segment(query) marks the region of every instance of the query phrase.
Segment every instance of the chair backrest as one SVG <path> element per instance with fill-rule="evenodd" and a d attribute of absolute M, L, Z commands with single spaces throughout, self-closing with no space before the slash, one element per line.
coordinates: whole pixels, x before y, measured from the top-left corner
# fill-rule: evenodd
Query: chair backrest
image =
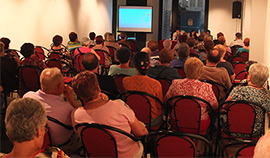
<path fill-rule="evenodd" d="M 212 111 L 212 108 L 209 102 L 208 102 L 203 99 L 193 96 L 186 96 L 178 95 L 180 96 L 175 96 L 168 99 L 166 104 L 170 109 L 171 107 L 170 121 L 173 128 L 175 130 L 188 133 L 198 134 L 202 134 L 203 135 L 207 133 L 200 133 L 203 131 L 200 131 L 201 125 L 201 104 L 206 104 L 210 112 Z"/>
<path fill-rule="evenodd" d="M 48 56 L 49 59 L 56 59 L 61 60 L 61 54 L 58 52 L 50 52 Z"/>
<path fill-rule="evenodd" d="M 239 55 L 244 57 L 249 60 L 249 52 L 243 51 L 242 50 L 239 54 Z"/>
<path fill-rule="evenodd" d="M 237 133 L 248 135 L 246 139 L 251 139 L 254 137 L 253 135 L 255 124 L 256 116 L 259 115 L 259 111 L 260 112 L 264 113 L 261 115 L 264 117 L 266 110 L 265 108 L 258 104 L 246 101 L 240 100 L 236 101 L 228 101 L 219 106 L 224 107 L 224 111 L 223 111 L 221 116 L 226 114 L 227 119 L 223 125 L 224 127 L 228 127 L 228 129 L 225 128 L 224 131 L 229 137 L 232 137 L 232 134 L 239 134 Z M 259 132 L 261 134 L 265 133 L 264 132 L 264 118 L 261 127 L 262 127 Z"/>
<path fill-rule="evenodd" d="M 220 98 L 220 94 L 222 90 L 225 94 L 228 92 L 228 91 L 226 87 L 226 86 L 221 83 L 219 83 L 209 80 L 206 80 L 202 81 L 208 83 L 212 85 L 212 89 L 218 101 L 219 100 L 223 98 Z"/>
<path fill-rule="evenodd" d="M 133 40 L 129 40 L 129 42 L 132 52 L 137 52 L 137 41 Z"/>
<path fill-rule="evenodd" d="M 233 56 L 231 62 L 231 63 L 240 62 L 247 62 L 248 61 L 248 57 L 240 55 L 236 55 L 238 56 Z"/>
<path fill-rule="evenodd" d="M 247 76 L 248 74 L 246 70 L 244 70 L 240 71 L 237 75 L 236 73 L 235 80 L 236 80 L 240 81 L 244 79 L 247 79 Z"/>
<path fill-rule="evenodd" d="M 162 78 L 158 78 L 160 79 L 156 79 L 161 83 L 162 87 L 163 96 L 165 96 L 172 82 L 171 81 L 171 80 L 166 79 Z"/>
<path fill-rule="evenodd" d="M 231 61 L 232 55 L 229 51 L 226 51 L 225 56 L 224 54 L 224 59 L 227 61 Z"/>
<path fill-rule="evenodd" d="M 82 141 L 88 157 L 118 157 L 117 146 L 117 141 L 115 138 L 113 133 L 122 134 L 126 136 L 135 141 L 139 141 L 135 137 L 128 133 L 120 129 L 110 126 L 101 124 L 93 123 L 82 123 L 75 126 L 76 130 L 80 130 L 78 129 L 81 128 L 80 136 Z"/>
<path fill-rule="evenodd" d="M 241 158 L 242 156 L 242 158 L 253 157 L 254 153 L 254 150 L 257 142 L 255 141 L 250 140 L 246 140 L 244 141 L 236 141 L 230 142 L 224 145 L 223 150 L 223 157 L 228 155 L 225 155 L 225 153 L 230 153 L 230 151 L 236 151 L 235 153 L 235 157 L 237 158 L 237 157 Z"/>
<path fill-rule="evenodd" d="M 44 137 L 44 141 L 43 144 L 42 149 L 47 149 L 53 146 L 52 140 L 51 139 L 50 130 L 47 124 L 46 127 L 48 131 L 45 133 Z"/>
<path fill-rule="evenodd" d="M 23 66 L 19 66 L 18 69 L 19 87 L 19 93 L 20 97 L 24 96 L 22 95 L 29 91 L 38 91 L 36 90 L 40 89 L 40 79 L 39 81 L 40 74 L 42 70 L 39 67 L 30 65 L 27 65 Z"/>
<path fill-rule="evenodd" d="M 177 71 L 182 78 L 186 78 L 185 72 L 183 67 L 175 67 L 173 68 L 177 69 Z"/>
<path fill-rule="evenodd" d="M 114 75 L 114 77 L 113 75 L 114 81 L 120 93 L 124 92 L 125 90 L 123 86 L 123 78 L 129 75 L 119 74 L 118 75 Z"/>
<path fill-rule="evenodd" d="M 63 69 L 61 60 L 53 58 L 51 59 L 49 59 L 45 61 L 45 65 L 46 64 L 48 68 L 52 68 L 55 67 L 59 68 L 62 73 L 62 69 Z"/>
<path fill-rule="evenodd" d="M 104 67 L 105 63 L 105 59 L 104 50 L 100 49 L 94 49 L 95 52 L 100 56 L 99 65 L 103 65 Z"/>
<path fill-rule="evenodd" d="M 254 148 L 255 150 L 256 143 L 251 143 L 243 146 L 236 152 L 235 157 L 238 158 L 242 158 L 253 157 L 254 153 Z"/>
<path fill-rule="evenodd" d="M 231 51 L 233 56 L 235 56 L 238 49 L 242 47 L 241 45 L 235 45 L 231 47 Z"/>
<path fill-rule="evenodd" d="M 50 51 L 48 49 L 42 46 L 35 46 L 35 53 L 38 58 L 42 60 L 48 59 L 47 58 L 47 56 L 45 55 Z M 46 50 L 46 54 L 45 53 Z"/>
<path fill-rule="evenodd" d="M 112 61 L 115 61 L 115 56 L 117 49 L 115 47 L 111 46 L 106 46 L 109 50 L 109 54 L 111 55 L 112 59 Z"/>
<path fill-rule="evenodd" d="M 157 132 L 152 132 L 148 135 L 147 139 L 150 144 L 150 153 L 151 157 L 196 157 L 196 147 L 195 142 L 199 141 L 203 142 L 204 145 L 205 143 L 206 150 L 204 151 L 206 151 L 204 156 L 207 157 L 211 156 L 212 149 L 208 140 L 201 136 L 194 134 L 184 133 L 169 131 L 155 131 Z"/>
<path fill-rule="evenodd" d="M 149 99 L 151 98 L 154 99 L 163 107 L 163 105 L 161 101 L 156 97 L 148 93 L 139 91 L 129 91 L 121 93 L 120 99 L 121 97 L 123 101 L 129 105 L 129 106 L 134 112 L 137 118 L 145 124 L 150 131 L 152 126 L 151 123 L 151 110 L 152 108 L 151 103 Z"/>
<path fill-rule="evenodd" d="M 236 75 L 240 72 L 244 70 L 246 70 L 246 66 L 245 62 L 236 62 L 231 65 L 233 65 L 234 71 Z"/>
<path fill-rule="evenodd" d="M 77 73 L 78 73 L 85 70 L 85 69 L 82 63 L 83 58 L 85 54 L 77 54 L 75 57 L 75 65 Z"/>

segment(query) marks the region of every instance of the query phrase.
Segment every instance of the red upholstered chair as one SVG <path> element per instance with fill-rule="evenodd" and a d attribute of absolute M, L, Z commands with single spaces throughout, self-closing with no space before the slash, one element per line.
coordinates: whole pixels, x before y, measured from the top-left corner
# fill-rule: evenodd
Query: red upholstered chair
<path fill-rule="evenodd" d="M 208 83 L 212 85 L 212 89 L 218 101 L 219 101 L 223 98 L 220 98 L 220 91 L 226 92 L 225 93 L 226 95 L 228 91 L 226 87 L 224 87 L 226 86 L 220 83 L 215 82 L 210 80 L 205 80 L 202 82 L 204 82 Z M 226 98 L 228 97 L 226 96 L 225 96 Z"/>
<path fill-rule="evenodd" d="M 51 141 L 50 131 L 48 125 L 46 125 L 46 129 L 47 131 L 44 136 L 44 140 L 43 144 L 42 149 L 47 149 L 53 146 L 52 139 Z"/>
<path fill-rule="evenodd" d="M 21 98 L 26 92 L 31 91 L 38 91 L 36 90 L 40 89 L 40 79 L 39 81 L 40 74 L 42 70 L 39 67 L 30 65 L 27 65 L 23 66 L 19 66 L 18 69 L 19 88 L 19 94 Z"/>
<path fill-rule="evenodd" d="M 177 71 L 182 78 L 186 78 L 185 71 L 184 73 L 184 68 L 182 67 L 175 67 L 173 68 L 177 69 Z"/>
<path fill-rule="evenodd" d="M 219 145 L 221 150 L 223 148 L 222 145 L 222 139 L 226 139 L 230 141 L 242 139 L 243 140 L 258 140 L 264 133 L 265 121 L 265 117 L 266 109 L 260 105 L 255 103 L 250 102 L 241 100 L 237 100 L 239 101 L 228 101 L 220 105 L 220 110 L 219 108 L 220 113 L 218 119 L 219 117 L 219 131 L 217 135 L 218 136 L 216 140 L 217 140 L 216 145 Z M 256 136 L 254 135 L 254 131 L 255 123 L 260 124 L 261 124 L 261 128 L 257 131 L 260 135 L 260 136 Z M 257 122 L 257 115 L 263 116 L 262 117 L 262 122 Z"/>
<path fill-rule="evenodd" d="M 205 150 L 204 157 L 211 157 L 212 150 L 209 141 L 203 137 L 198 135 L 186 133 L 177 132 L 169 131 L 158 131 L 154 132 L 150 132 L 147 138 L 147 143 L 150 147 L 150 153 L 151 157 L 196 157 L 196 147 L 195 143 L 196 141 L 200 141 L 204 144 L 205 144 L 206 149 Z"/>
<path fill-rule="evenodd" d="M 243 51 L 239 53 L 239 55 L 244 57 L 249 60 L 249 52 Z"/>
<path fill-rule="evenodd" d="M 245 79 L 246 79 L 247 76 L 246 65 L 244 62 L 235 62 L 234 64 L 233 62 L 234 71 L 236 75 L 235 79 L 236 81 L 239 80 L 239 81 Z"/>
<path fill-rule="evenodd" d="M 231 151 L 235 151 L 236 149 L 235 157 L 238 158 L 242 158 L 253 157 L 254 153 L 254 150 L 257 142 L 256 141 L 248 140 L 243 140 L 245 141 L 241 141 L 229 142 L 228 144 L 224 145 L 223 152 L 223 157 L 228 155 L 225 154 L 227 153 L 231 153 Z"/>
<path fill-rule="evenodd" d="M 62 60 L 57 59 L 53 58 L 51 59 L 49 59 L 45 61 L 45 64 L 48 65 L 46 66 L 50 68 L 55 67 L 59 68 L 61 72 L 62 73 L 66 75 L 71 74 L 73 73 L 73 69 L 71 65 L 70 67 L 70 64 Z"/>
<path fill-rule="evenodd" d="M 242 62 L 247 62 L 248 61 L 248 57 L 240 55 L 235 55 L 237 56 L 233 56 L 231 60 L 231 63 Z"/>
<path fill-rule="evenodd" d="M 124 77 L 128 76 L 129 75 L 119 74 L 118 75 L 114 75 L 114 77 L 113 75 L 114 81 L 120 93 L 124 92 L 125 90 L 123 86 L 123 82 L 122 82 Z"/>
<path fill-rule="evenodd" d="M 82 54 L 77 54 L 74 59 L 75 59 L 75 64 L 76 72 L 78 73 L 85 70 L 84 65 L 83 67 L 82 61 L 84 56 L 83 52 Z"/>
<path fill-rule="evenodd" d="M 42 60 L 48 59 L 47 58 L 46 54 L 50 53 L 48 52 L 50 51 L 46 48 L 42 46 L 35 46 L 35 53 L 38 58 Z"/>
<path fill-rule="evenodd" d="M 171 81 L 167 79 L 159 78 L 160 79 L 156 79 L 161 83 L 162 87 L 163 96 L 165 96 L 172 82 Z"/>
<path fill-rule="evenodd" d="M 106 46 L 109 50 L 109 54 L 111 55 L 113 63 L 114 61 L 115 63 L 115 57 L 117 49 L 115 47 L 111 46 Z"/>
<path fill-rule="evenodd" d="M 206 128 L 201 126 L 201 105 L 202 103 L 206 104 L 210 114 L 212 112 L 212 108 L 209 102 L 208 102 L 203 99 L 193 96 L 186 96 L 178 95 L 180 96 L 175 96 L 168 99 L 166 103 L 167 107 L 171 109 L 169 113 L 170 118 L 169 122 L 170 122 L 172 126 L 172 130 L 189 133 L 197 134 L 202 135 L 206 135 L 207 131 L 207 130 L 202 131 L 201 128 Z M 211 121 L 210 124 L 211 126 Z"/>
<path fill-rule="evenodd" d="M 96 53 L 100 56 L 99 64 L 101 67 L 101 74 L 107 75 L 109 70 L 110 65 L 105 65 L 105 54 L 106 54 L 111 57 L 111 54 L 110 56 L 109 52 L 106 51 L 101 49 L 94 49 Z"/>
<path fill-rule="evenodd" d="M 139 91 L 129 91 L 121 93 L 120 97 L 123 101 L 129 105 L 129 106 L 134 112 L 137 118 L 145 124 L 150 132 L 152 130 L 156 130 L 161 126 L 163 122 L 160 122 L 158 125 L 154 126 L 152 125 L 151 120 L 152 117 L 151 112 L 152 107 L 151 105 L 150 98 L 155 100 L 159 103 L 161 107 L 163 107 L 163 103 L 156 97 L 148 93 Z"/>
<path fill-rule="evenodd" d="M 128 137 L 134 141 L 138 141 L 140 140 L 136 138 L 130 134 L 120 129 L 110 126 L 102 124 L 92 123 L 82 123 L 75 126 L 76 130 L 80 130 L 80 136 L 84 146 L 87 157 L 118 157 L 117 142 L 117 141 L 114 136 L 114 134 L 120 134 L 124 135 Z"/>
<path fill-rule="evenodd" d="M 238 49 L 243 47 L 240 45 L 235 45 L 231 47 L 232 56 L 235 56 Z"/>

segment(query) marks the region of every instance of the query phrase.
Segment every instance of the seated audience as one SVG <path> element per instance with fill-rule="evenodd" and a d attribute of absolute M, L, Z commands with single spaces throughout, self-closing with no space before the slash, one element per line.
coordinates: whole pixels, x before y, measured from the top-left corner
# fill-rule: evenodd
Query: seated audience
<path fill-rule="evenodd" d="M 261 137 L 256 144 L 254 151 L 254 153 L 253 158 L 262 158 L 264 157 L 267 158 L 265 157 L 269 158 L 270 156 L 270 131 L 267 131 L 264 136 Z"/>
<path fill-rule="evenodd" d="M 29 65 L 36 66 L 40 68 L 42 70 L 47 67 L 46 66 L 45 63 L 40 59 L 36 58 L 36 55 L 34 53 L 34 45 L 31 43 L 24 43 L 21 47 L 21 51 L 20 49 L 21 54 L 25 57 L 24 58 L 20 63 L 19 66 Z"/>
<path fill-rule="evenodd" d="M 209 37 L 210 38 L 205 38 L 204 41 L 204 45 L 203 45 L 201 50 L 200 48 L 199 58 L 204 64 L 204 65 L 206 64 L 206 60 L 207 54 L 212 48 L 213 50 L 214 44 L 213 40 Z"/>
<path fill-rule="evenodd" d="M 249 50 L 250 40 L 249 38 L 245 38 L 243 42 L 244 46 L 243 47 L 238 49 L 236 53 L 238 55 L 242 52 L 248 52 L 249 54 Z"/>
<path fill-rule="evenodd" d="M 242 34 L 238 32 L 235 34 L 235 40 L 230 43 L 229 47 L 236 46 L 234 45 L 244 46 L 243 43 L 242 38 Z"/>
<path fill-rule="evenodd" d="M 115 38 L 113 34 L 111 33 L 110 32 L 107 36 L 107 40 L 104 42 L 104 46 L 110 46 L 116 48 L 116 50 L 120 49 L 120 45 L 115 41 Z"/>
<path fill-rule="evenodd" d="M 121 38 L 118 42 L 119 44 L 123 46 L 123 45 L 131 49 L 130 43 L 127 41 L 127 36 L 125 32 L 121 32 L 120 34 L 120 38 Z"/>
<path fill-rule="evenodd" d="M 123 47 L 118 50 L 117 51 L 117 59 L 119 60 L 120 64 L 118 65 L 111 65 L 109 71 L 108 75 L 113 76 L 118 74 L 122 74 L 130 76 L 136 75 L 137 74 L 137 70 L 134 68 L 129 67 L 130 60 L 131 56 L 131 51 L 127 48 Z"/>
<path fill-rule="evenodd" d="M 181 35 L 180 29 L 178 28 L 175 29 L 177 30 L 173 33 L 172 40 L 178 40 L 180 35 Z"/>
<path fill-rule="evenodd" d="M 146 75 L 149 67 L 150 62 L 149 61 L 149 56 L 147 53 L 143 52 L 140 52 L 136 53 L 133 60 L 135 68 L 137 69 L 138 74 L 133 76 L 128 76 L 123 79 L 123 86 L 125 90 L 130 91 L 140 91 L 145 92 L 157 97 L 162 102 L 163 102 L 163 98 L 162 87 L 159 81 L 149 77 Z M 151 110 L 151 115 L 153 122 L 153 126 L 157 125 L 161 122 L 162 118 L 162 108 L 159 103 L 155 100 L 151 98 L 149 98 L 152 107 Z"/>
<path fill-rule="evenodd" d="M 98 79 L 100 89 L 107 94 L 108 92 L 110 95 L 110 99 L 117 99 L 120 93 L 114 81 L 114 78 L 111 76 L 100 75 L 98 74 L 98 70 L 99 66 L 97 57 L 94 54 L 90 53 L 86 53 L 83 58 L 82 63 L 85 69 L 92 72 L 96 74 Z"/>
<path fill-rule="evenodd" d="M 174 54 L 168 49 L 164 48 L 160 51 L 159 58 L 160 64 L 156 66 L 152 67 L 149 67 L 148 73 L 147 74 L 149 77 L 157 79 L 162 78 L 170 80 L 176 79 L 180 79 L 181 77 L 175 68 L 169 67 L 168 67 L 170 63 L 174 58 Z"/>
<path fill-rule="evenodd" d="M 187 44 L 185 43 L 180 43 L 179 48 L 178 50 L 177 48 L 178 58 L 178 59 L 173 60 L 170 64 L 169 66 L 172 67 L 183 68 L 185 63 L 185 62 L 189 56 L 190 52 L 190 50 Z"/>
<path fill-rule="evenodd" d="M 66 48 L 61 46 L 63 45 L 62 44 L 63 40 L 62 36 L 58 35 L 56 35 L 53 37 L 53 41 L 52 39 L 53 43 L 51 49 L 49 50 L 51 54 L 51 52 L 57 52 L 55 53 L 59 54 L 61 59 L 67 61 L 68 63 L 68 60 L 66 60 L 70 58 L 70 54 Z M 50 54 L 49 57 L 50 59 Z"/>
<path fill-rule="evenodd" d="M 26 93 L 22 98 L 32 98 L 39 101 L 47 111 L 47 115 L 56 119 L 66 125 L 72 126 L 71 117 L 71 113 L 73 109 L 79 107 L 72 94 L 72 88 L 64 84 L 63 76 L 58 68 L 47 68 L 42 71 L 40 77 L 41 89 L 35 92 L 31 91 Z M 68 154 L 72 154 L 76 152 L 82 145 L 78 136 L 73 130 L 69 130 L 60 125 L 55 123 L 51 121 L 48 121 L 48 125 L 50 129 L 51 138 L 53 142 L 53 146 L 54 144 L 63 150 Z M 66 101 L 61 97 L 62 93 L 68 101 Z"/>
<path fill-rule="evenodd" d="M 0 39 L 0 42 L 3 42 L 4 44 L 4 49 L 5 55 L 10 56 L 8 57 L 13 58 L 18 64 L 20 61 L 20 59 L 19 56 L 20 58 L 19 54 L 18 54 L 13 51 L 9 49 L 10 42 L 11 42 L 9 38 L 3 37 Z"/>
<path fill-rule="evenodd" d="M 223 45 L 226 49 L 227 52 L 232 53 L 231 50 L 231 48 L 227 46 L 225 36 L 221 36 L 218 38 L 219 44 Z"/>
<path fill-rule="evenodd" d="M 0 154 L 0 157 L 6 158 L 23 157 L 69 157 L 63 153 L 63 151 L 58 148 L 53 147 L 45 150 L 42 148 L 44 140 L 44 136 L 48 129 L 46 125 L 47 120 L 46 116 L 46 112 L 44 108 L 39 102 L 33 99 L 29 98 L 24 98 L 22 99 L 17 99 L 11 102 L 7 109 L 6 114 L 5 121 L 6 133 L 8 137 L 13 144 L 13 148 L 11 152 L 7 154 Z"/>
<path fill-rule="evenodd" d="M 193 38 L 193 39 L 197 40 L 198 38 L 195 30 L 192 30 L 189 34 L 189 38 Z"/>
<path fill-rule="evenodd" d="M 109 99 L 106 95 L 101 92 L 97 78 L 95 74 L 89 71 L 85 71 L 76 75 L 72 82 L 72 86 L 75 92 L 83 101 L 85 106 L 77 109 L 73 111 L 72 118 L 74 128 L 76 124 L 86 122 L 103 124 L 115 127 L 125 131 L 131 134 L 131 132 L 138 137 L 143 136 L 148 134 L 148 132 L 144 125 L 139 122 L 134 113 L 123 101 L 119 100 L 114 101 Z M 141 143 L 138 143 L 132 140 L 128 137 L 120 134 L 115 134 L 115 137 L 117 141 L 118 157 L 141 157 L 143 153 L 143 147 Z M 78 129 L 78 134 L 80 130 Z M 113 134 L 116 132 L 111 132 Z"/>
<path fill-rule="evenodd" d="M 213 36 L 211 35 L 211 31 L 209 30 L 207 30 L 205 36 L 206 38 L 210 37 L 211 40 L 213 40 Z"/>
<path fill-rule="evenodd" d="M 226 61 L 224 58 L 224 57 L 226 53 L 226 49 L 224 45 L 219 44 L 215 46 L 214 49 L 217 49 L 220 53 L 220 61 L 217 65 L 217 67 L 224 67 L 227 71 L 232 81 L 235 79 L 235 75 L 233 67 L 231 63 Z"/>
<path fill-rule="evenodd" d="M 67 44 L 68 49 L 70 52 L 75 50 L 77 48 L 81 47 L 81 43 L 82 42 L 78 41 L 78 37 L 76 33 L 75 32 L 71 32 L 69 35 L 69 38 L 70 40 Z"/>
<path fill-rule="evenodd" d="M 75 49 L 74 53 L 74 57 L 75 59 L 76 55 L 80 54 L 91 53 L 95 54 L 98 59 L 99 60 L 100 60 L 100 56 L 95 52 L 93 48 L 90 48 L 90 39 L 87 37 L 83 37 L 81 41 L 82 41 L 81 44 L 82 46 L 79 48 Z"/>
<path fill-rule="evenodd" d="M 239 86 L 234 88 L 229 95 L 226 101 L 233 100 L 244 100 L 257 103 L 264 107 L 269 113 L 270 110 L 270 96 L 269 91 L 264 88 L 263 87 L 263 86 L 268 79 L 269 77 L 269 70 L 267 66 L 263 64 L 257 63 L 255 63 L 250 66 L 248 73 L 248 85 L 246 86 Z M 253 137 L 258 137 L 263 133 L 260 133 L 260 129 L 263 128 L 264 124 L 263 125 L 264 120 L 262 120 L 262 115 L 263 115 L 262 111 L 257 109 L 258 114 L 256 116 L 255 125 L 253 133 Z M 226 130 L 227 126 L 223 128 Z"/>
<path fill-rule="evenodd" d="M 202 35 L 201 34 L 198 38 L 198 44 L 197 42 L 196 47 L 198 50 L 202 50 L 200 49 L 204 50 L 204 36 Z"/>
<path fill-rule="evenodd" d="M 157 65 L 159 65 L 159 56 L 152 56 L 152 52 L 150 48 L 146 47 L 145 47 L 141 49 L 141 52 L 144 52 L 148 54 L 150 59 L 150 66 L 153 67 Z"/>
<path fill-rule="evenodd" d="M 152 53 L 152 56 L 159 56 L 158 43 L 156 40 L 151 40 L 147 43 L 147 47 L 151 50 Z"/>
<path fill-rule="evenodd" d="M 95 46 L 96 42 L 95 44 L 95 39 L 96 35 L 95 32 L 91 32 L 89 33 L 90 43 L 90 47 L 91 47 Z"/>
<path fill-rule="evenodd" d="M 106 65 L 111 65 L 112 63 L 111 57 L 110 57 L 109 53 L 109 49 L 105 46 L 104 45 L 104 41 L 102 36 L 100 35 L 95 38 L 96 42 L 96 45 L 93 47 L 92 47 L 94 50 L 99 49 L 106 51 L 108 53 L 104 53 L 105 61 L 105 65 L 108 66 Z"/>
<path fill-rule="evenodd" d="M 186 43 L 188 38 L 188 37 L 187 33 L 183 33 L 183 34 L 179 36 L 179 39 L 177 43 L 174 47 L 173 49 L 174 51 L 178 51 L 179 48 L 181 43 Z"/>
<path fill-rule="evenodd" d="M 216 49 L 209 51 L 207 57 L 206 66 L 204 68 L 200 77 L 199 76 L 199 80 L 210 80 L 219 83 L 223 84 L 229 91 L 232 85 L 230 77 L 226 69 L 222 67 L 216 67 L 216 66 L 219 62 L 221 57 L 221 53 L 217 50 Z M 220 89 L 220 96 L 216 99 L 220 100 L 224 98 L 226 94 L 223 89 L 224 88 L 219 87 Z"/>
<path fill-rule="evenodd" d="M 184 70 L 186 75 L 186 79 L 177 79 L 173 80 L 171 85 L 164 99 L 167 100 L 172 97 L 180 95 L 188 95 L 198 97 L 203 99 L 210 103 L 213 109 L 217 109 L 218 107 L 218 103 L 214 93 L 212 89 L 212 85 L 199 81 L 198 79 L 202 73 L 204 67 L 203 63 L 197 58 L 193 57 L 188 59 L 185 63 Z M 207 104 L 201 104 L 201 120 L 200 133 L 205 133 L 208 128 L 210 124 L 210 119 L 208 113 Z"/>
<path fill-rule="evenodd" d="M 19 61 L 17 55 L 15 60 L 11 58 L 7 55 L 5 55 L 5 53 L 4 46 L 5 46 L 3 42 L 0 42 L 0 66 L 1 64 L 0 72 L 1 76 L 0 80 L 0 84 L 2 87 L 4 92 L 8 93 L 18 89 L 18 85 L 17 70 L 17 64 L 16 60 Z"/>
<path fill-rule="evenodd" d="M 108 47 L 112 47 L 115 48 L 114 51 L 114 56 L 113 54 L 114 58 L 114 61 L 112 62 L 119 62 L 119 61 L 116 56 L 118 56 L 116 54 L 117 50 L 119 50 L 121 48 L 119 44 L 115 40 L 114 34 L 110 33 L 107 35 L 107 39 L 104 43 L 104 46 Z"/>
<path fill-rule="evenodd" d="M 190 51 L 190 56 L 191 54 L 194 58 L 195 57 L 199 56 L 199 52 L 195 49 L 194 48 L 196 42 L 194 38 L 188 38 L 187 43 L 189 47 Z"/>
<path fill-rule="evenodd" d="M 166 49 L 170 50 L 174 55 L 175 56 L 177 56 L 177 52 L 171 48 L 172 46 L 172 41 L 169 39 L 165 39 L 163 42 L 163 47 Z"/>

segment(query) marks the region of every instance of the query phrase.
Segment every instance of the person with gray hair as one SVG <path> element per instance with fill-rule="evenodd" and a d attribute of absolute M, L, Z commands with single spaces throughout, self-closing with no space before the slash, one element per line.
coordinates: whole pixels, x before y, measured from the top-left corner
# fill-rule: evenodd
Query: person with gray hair
<path fill-rule="evenodd" d="M 32 98 L 37 100 L 41 102 L 41 103 L 45 108 L 47 112 L 47 115 L 56 119 L 66 125 L 70 126 L 72 125 L 71 120 L 71 113 L 73 109 L 79 107 L 78 103 L 76 101 L 73 96 L 73 89 L 69 86 L 64 84 L 63 76 L 58 68 L 47 68 L 42 71 L 40 77 L 41 89 L 35 92 L 31 91 L 26 93 L 22 98 Z M 53 143 L 59 147 L 63 150 L 68 154 L 73 154 L 81 147 L 81 143 L 79 138 L 77 134 L 73 130 L 69 130 L 60 125 L 55 123 L 51 121 L 48 121 L 48 125 L 50 128 L 50 132 Z M 67 100 L 66 102 L 61 95 L 62 95 L 63 93 Z"/>
<path fill-rule="evenodd" d="M 184 67 L 185 62 L 189 56 L 190 52 L 190 50 L 188 44 L 184 43 L 180 43 L 179 48 L 177 50 L 178 55 L 178 59 L 173 60 L 170 64 L 169 66 L 171 67 L 175 67 L 182 68 Z"/>
<path fill-rule="evenodd" d="M 41 103 L 33 99 L 29 98 L 22 98 L 24 99 L 18 98 L 20 99 L 13 100 L 8 107 L 6 112 L 5 123 L 6 129 L 6 133 L 8 137 L 14 146 L 11 152 L 7 154 L 0 154 L 0 157 L 55 157 L 55 155 L 62 157 L 69 157 L 63 153 L 64 152 L 57 148 L 50 148 L 47 150 L 42 149 L 43 144 L 44 140 L 44 136 L 47 130 L 46 123 L 47 121 L 46 112 L 44 108 Z"/>
<path fill-rule="evenodd" d="M 226 101 L 233 100 L 244 100 L 257 103 L 264 107 L 269 113 L 270 109 L 270 96 L 269 91 L 264 88 L 263 86 L 268 79 L 269 77 L 269 70 L 267 66 L 263 64 L 259 63 L 256 63 L 252 64 L 250 68 L 249 68 L 247 80 L 248 80 L 248 85 L 246 86 L 238 86 L 233 89 L 229 95 Z M 263 118 L 262 113 L 260 110 L 256 116 L 255 125 L 254 129 L 253 136 L 260 136 L 262 133 L 259 132 L 262 127 L 264 126 L 262 118 Z"/>
<path fill-rule="evenodd" d="M 91 53 L 95 54 L 98 59 L 99 60 L 100 60 L 100 56 L 93 50 L 95 49 L 90 48 L 90 39 L 87 37 L 83 37 L 81 41 L 81 45 L 83 45 L 79 48 L 75 49 L 73 55 L 73 57 L 76 61 L 76 56 L 80 54 Z"/>

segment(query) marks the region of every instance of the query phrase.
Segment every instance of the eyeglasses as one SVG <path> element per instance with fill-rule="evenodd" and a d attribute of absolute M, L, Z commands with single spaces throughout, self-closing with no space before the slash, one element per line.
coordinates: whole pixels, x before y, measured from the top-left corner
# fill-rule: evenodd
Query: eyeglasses
<path fill-rule="evenodd" d="M 47 125 L 44 126 L 45 133 L 47 133 L 49 129 L 49 126 Z"/>

